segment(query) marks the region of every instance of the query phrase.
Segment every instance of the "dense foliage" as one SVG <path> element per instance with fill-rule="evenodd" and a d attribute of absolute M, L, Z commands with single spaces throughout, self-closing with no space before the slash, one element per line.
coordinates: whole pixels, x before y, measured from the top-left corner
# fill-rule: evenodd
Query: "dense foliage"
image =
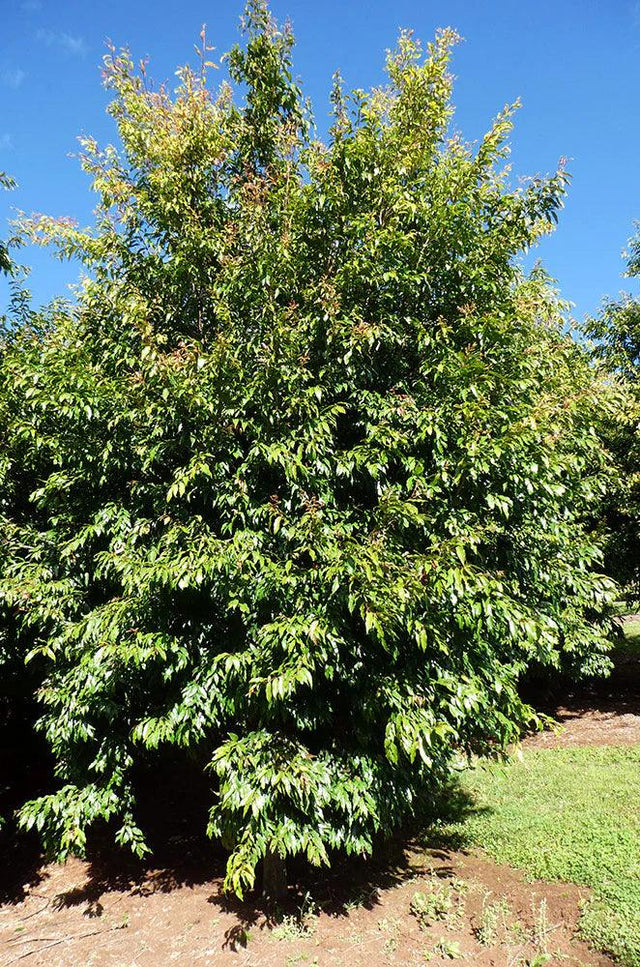
<path fill-rule="evenodd" d="M 605 637 L 598 619 L 610 590 L 596 573 L 599 552 L 580 523 L 599 488 L 599 445 L 590 418 L 597 388 L 585 357 L 564 331 L 563 309 L 541 269 L 525 278 L 516 259 L 553 226 L 566 185 L 564 171 L 511 186 L 505 160 L 513 108 L 504 109 L 478 147 L 468 146 L 451 129 L 450 31 L 441 32 L 424 57 L 409 33 L 387 60 L 388 87 L 346 95 L 335 78 L 332 127 L 326 144 L 314 138 L 309 113 L 291 74 L 291 41 L 257 0 L 248 5 L 245 42 L 225 59 L 231 81 L 210 94 L 205 36 L 198 70 L 180 69 L 177 91 L 154 90 L 126 53 L 110 52 L 104 67 L 122 147 L 102 149 L 85 138 L 83 162 L 99 198 L 95 228 L 84 232 L 68 221 L 41 217 L 22 223 L 23 234 L 82 260 L 87 270 L 75 308 L 57 307 L 41 330 L 21 329 L 4 346 L 2 380 L 12 397 L 4 486 L 15 495 L 5 526 L 1 600 L 46 667 L 42 725 L 56 761 L 59 789 L 24 806 L 20 817 L 60 855 L 84 850 L 87 826 L 102 818 L 113 822 L 116 841 L 143 852 L 145 837 L 136 820 L 135 767 L 173 746 L 211 771 L 210 832 L 231 847 L 226 886 L 238 892 L 251 884 L 260 858 L 300 854 L 322 864 L 334 848 L 367 853 L 376 830 L 392 831 L 460 755 L 501 751 L 534 716 L 517 694 L 518 677 L 534 662 L 593 673 L 607 666 Z"/>
<path fill-rule="evenodd" d="M 25 704 L 33 704 L 33 692 L 41 680 L 38 662 L 26 669 L 24 661 L 26 651 L 33 642 L 31 633 L 21 638 L 20 627 L 12 608 L 7 608 L 0 602 L 0 753 L 6 762 L 5 753 L 12 741 L 11 727 L 24 710 Z M 10 442 L 15 428 L 11 426 L 15 418 L 12 382 L 3 374 L 0 384 L 0 519 L 2 526 L 0 537 L 0 571 L 11 561 L 14 549 L 11 538 L 18 502 L 28 502 L 28 494 L 36 487 L 37 476 L 25 476 L 24 469 L 14 458 L 17 454 L 12 451 Z M 26 270 L 16 262 L 13 246 L 0 240 L 0 276 L 7 289 L 8 301 L 6 311 L 0 315 L 0 368 L 4 368 L 4 359 L 12 343 L 30 330 L 34 334 L 39 326 L 30 307 L 30 296 L 25 286 Z M 15 187 L 14 180 L 0 170 L 0 187 L 11 189 Z"/>
<path fill-rule="evenodd" d="M 612 470 L 611 485 L 607 489 L 603 506 L 603 524 L 606 532 L 605 557 L 606 568 L 623 586 L 628 596 L 638 602 L 640 596 L 640 299 L 625 295 L 619 299 L 605 301 L 600 315 L 587 323 L 587 334 L 595 340 L 594 355 L 614 376 L 621 390 L 621 404 L 605 413 L 599 422 L 599 431 L 610 455 Z M 631 240 L 627 257 L 627 277 L 640 278 L 640 231 Z"/>

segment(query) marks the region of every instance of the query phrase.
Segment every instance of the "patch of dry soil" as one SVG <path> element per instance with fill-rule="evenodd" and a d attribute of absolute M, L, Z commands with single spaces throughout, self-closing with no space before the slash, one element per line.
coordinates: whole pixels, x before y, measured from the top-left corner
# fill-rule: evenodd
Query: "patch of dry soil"
<path fill-rule="evenodd" d="M 300 896 L 289 905 L 291 919 L 272 918 L 258 904 L 230 902 L 221 895 L 220 880 L 183 875 L 177 883 L 174 871 L 154 870 L 132 877 L 100 878 L 90 864 L 79 860 L 41 868 L 39 882 L 26 888 L 23 899 L 0 906 L 0 964 L 30 967 L 150 967 L 236 964 L 245 967 L 332 967 L 406 967 L 451 965 L 459 957 L 478 967 L 524 967 L 546 952 L 550 957 L 536 962 L 567 967 L 604 967 L 612 962 L 575 937 L 580 905 L 588 891 L 571 885 L 532 883 L 513 870 L 472 854 L 414 850 L 405 853 L 402 867 L 390 874 L 347 868 L 329 877 L 305 904 L 309 915 L 301 922 L 292 914 L 300 905 Z M 410 909 L 416 893 L 428 894 L 445 890 L 452 899 L 451 909 L 442 919 L 422 927 Z"/>

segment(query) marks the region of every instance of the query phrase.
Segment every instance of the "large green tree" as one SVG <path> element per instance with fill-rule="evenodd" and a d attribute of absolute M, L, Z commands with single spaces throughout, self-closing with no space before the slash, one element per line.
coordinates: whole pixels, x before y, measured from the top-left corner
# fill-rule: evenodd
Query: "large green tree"
<path fill-rule="evenodd" d="M 13 413 L 7 442 L 16 461 L 41 477 L 26 507 L 7 521 L 12 547 L 0 584 L 4 606 L 36 636 L 32 652 L 47 662 L 42 724 L 56 761 L 60 788 L 23 807 L 22 822 L 39 828 L 58 855 L 83 851 L 87 827 L 99 818 L 112 821 L 117 842 L 146 849 L 136 817 L 135 767 L 171 747 L 209 770 L 212 794 L 209 832 L 231 847 L 226 886 L 238 892 L 253 884 L 257 863 L 298 854 L 323 864 L 335 848 L 366 854 L 376 832 L 396 829 L 457 758 L 502 750 L 535 716 L 518 695 L 518 678 L 534 662 L 592 673 L 607 667 L 605 635 L 598 619 L 610 590 L 596 573 L 599 551 L 580 523 L 599 487 L 599 445 L 590 425 L 596 385 L 583 353 L 564 332 L 563 308 L 541 269 L 525 277 L 517 258 L 553 226 L 565 189 L 565 171 L 511 186 L 505 159 L 513 109 L 507 107 L 475 148 L 451 131 L 449 56 L 456 35 L 445 29 L 425 53 L 408 33 L 387 60 L 388 86 L 346 95 L 336 77 L 330 137 L 318 141 L 291 70 L 291 33 L 277 28 L 261 1 L 247 7 L 244 42 L 224 60 L 231 80 L 210 93 L 205 37 L 197 70 L 180 69 L 177 91 L 154 90 L 124 52 L 107 56 L 105 71 L 121 145 L 104 149 L 85 138 L 83 162 L 99 199 L 93 229 L 45 217 L 23 222 L 23 233 L 83 262 L 87 269 L 75 308 L 56 312 L 45 332 L 12 343 L 4 357 L 2 379 L 12 386 Z"/>

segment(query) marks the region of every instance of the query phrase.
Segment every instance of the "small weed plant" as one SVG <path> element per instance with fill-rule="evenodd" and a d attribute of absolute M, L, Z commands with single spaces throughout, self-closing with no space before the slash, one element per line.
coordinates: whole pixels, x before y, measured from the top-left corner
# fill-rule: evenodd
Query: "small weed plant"
<path fill-rule="evenodd" d="M 410 912 L 418 921 L 421 928 L 427 928 L 437 922 L 446 920 L 451 917 L 454 911 L 455 892 L 451 884 L 437 886 L 427 891 L 419 891 L 413 894 L 410 904 Z"/>

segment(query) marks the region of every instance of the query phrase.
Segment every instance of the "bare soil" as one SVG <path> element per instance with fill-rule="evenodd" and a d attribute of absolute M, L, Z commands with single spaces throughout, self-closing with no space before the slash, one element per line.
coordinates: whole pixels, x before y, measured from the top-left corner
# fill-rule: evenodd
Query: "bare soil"
<path fill-rule="evenodd" d="M 371 864 L 356 865 L 324 878 L 322 889 L 311 888 L 305 901 L 298 892 L 277 916 L 256 904 L 230 901 L 222 895 L 220 878 L 206 879 L 200 870 L 148 870 L 115 875 L 78 860 L 40 868 L 36 882 L 25 887 L 22 898 L 0 907 L 0 954 L 2 966 L 76 967 L 83 964 L 104 967 L 158 967 L 162 965 L 243 965 L 247 967 L 368 967 L 430 964 L 439 967 L 459 958 L 480 967 L 521 967 L 535 963 L 589 967 L 612 964 L 575 937 L 580 904 L 588 892 L 572 885 L 527 882 L 519 873 L 478 856 L 457 852 L 408 849 L 393 867 L 376 868 Z M 422 926 L 410 908 L 416 894 L 449 893 L 452 908 L 439 920 Z"/>

